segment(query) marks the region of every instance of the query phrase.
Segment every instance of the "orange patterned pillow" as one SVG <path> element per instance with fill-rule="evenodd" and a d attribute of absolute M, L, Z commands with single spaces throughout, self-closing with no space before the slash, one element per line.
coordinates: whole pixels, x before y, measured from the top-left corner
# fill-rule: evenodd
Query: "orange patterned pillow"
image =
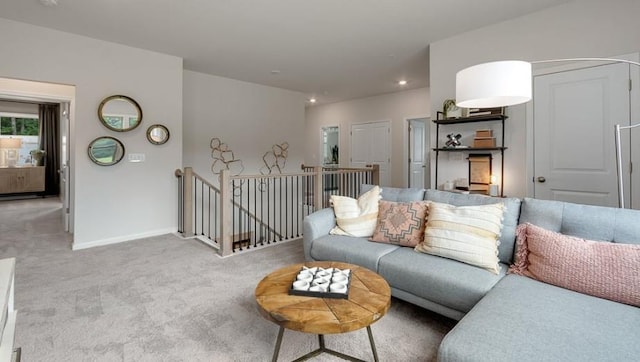
<path fill-rule="evenodd" d="M 394 244 L 404 246 L 414 247 L 423 240 L 425 220 L 427 215 L 429 201 L 401 202 L 393 202 L 381 200 L 379 203 L 378 218 L 376 227 L 370 241 Z"/>
<path fill-rule="evenodd" d="M 556 233 L 531 224 L 526 223 L 518 226 L 516 230 L 517 238 L 515 262 L 510 268 L 508 272 L 529 277 L 553 285 L 602 298 L 640 307 L 640 245 L 592 241 Z"/>

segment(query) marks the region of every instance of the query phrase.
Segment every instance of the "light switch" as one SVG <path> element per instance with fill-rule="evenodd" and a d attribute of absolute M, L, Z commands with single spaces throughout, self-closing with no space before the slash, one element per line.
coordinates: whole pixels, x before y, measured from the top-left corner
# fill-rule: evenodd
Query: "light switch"
<path fill-rule="evenodd" d="M 129 155 L 128 153 L 128 158 L 129 162 L 136 162 L 134 163 L 140 162 L 144 162 L 145 160 L 145 154 L 141 153 L 130 153 Z"/>

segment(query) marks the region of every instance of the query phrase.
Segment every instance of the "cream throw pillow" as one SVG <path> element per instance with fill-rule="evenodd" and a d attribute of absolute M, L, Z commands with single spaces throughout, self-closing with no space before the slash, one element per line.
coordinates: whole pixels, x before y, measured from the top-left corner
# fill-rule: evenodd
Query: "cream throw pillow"
<path fill-rule="evenodd" d="M 499 239 L 502 226 L 503 215 L 505 207 L 502 203 L 486 205 L 470 206 L 460 206 L 431 202 L 429 206 L 424 241 L 416 246 L 415 250 L 421 252 L 457 260 L 468 264 L 484 268 L 496 274 L 500 271 L 498 252 Z"/>
<path fill-rule="evenodd" d="M 330 234 L 345 235 L 359 237 L 370 237 L 373 233 L 377 222 L 378 206 L 381 190 L 379 186 L 374 186 L 372 189 L 361 195 L 358 199 L 342 196 L 332 195 L 330 199 L 336 216 L 336 222 L 337 226 L 330 231 Z"/>

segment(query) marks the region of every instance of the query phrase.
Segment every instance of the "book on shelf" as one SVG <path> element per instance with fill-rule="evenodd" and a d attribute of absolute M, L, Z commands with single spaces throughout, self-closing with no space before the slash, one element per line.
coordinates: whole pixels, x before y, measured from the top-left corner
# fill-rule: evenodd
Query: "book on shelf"
<path fill-rule="evenodd" d="M 467 109 L 467 116 L 470 117 L 484 115 L 503 115 L 504 113 L 504 107 L 494 107 L 492 108 L 471 108 Z"/>
<path fill-rule="evenodd" d="M 467 115 L 471 116 L 469 117 L 474 116 L 486 115 L 490 115 L 493 114 L 489 111 L 479 111 L 477 112 L 471 112 Z"/>

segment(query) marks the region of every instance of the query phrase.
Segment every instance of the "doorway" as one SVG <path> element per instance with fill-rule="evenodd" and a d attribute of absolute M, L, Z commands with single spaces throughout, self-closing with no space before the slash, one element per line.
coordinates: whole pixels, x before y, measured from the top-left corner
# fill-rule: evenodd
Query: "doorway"
<path fill-rule="evenodd" d="M 60 146 L 60 153 L 57 159 L 59 167 L 55 170 L 56 177 L 60 177 L 59 201 L 61 205 L 62 213 L 61 224 L 66 232 L 73 233 L 73 212 L 72 161 L 72 146 L 71 137 L 73 121 L 73 114 L 75 95 L 75 86 L 13 79 L 0 77 L 0 98 L 8 100 L 37 103 L 59 103 L 59 123 L 56 130 L 59 134 L 56 140 Z"/>
<path fill-rule="evenodd" d="M 614 124 L 630 125 L 630 98 L 629 91 L 630 69 L 628 64 L 609 64 L 536 76 L 534 79 L 533 130 L 534 159 L 533 166 L 534 197 L 538 198 L 604 206 L 618 207 L 617 180 L 614 141 Z M 623 172 L 626 194 L 625 204 L 630 205 L 631 184 L 629 162 Z M 632 137 L 627 133 L 622 143 L 623 149 L 623 159 L 629 161 L 631 156 L 630 146 Z"/>
<path fill-rule="evenodd" d="M 328 126 L 321 128 L 321 146 L 322 148 L 320 153 L 322 156 L 322 165 L 325 167 L 338 167 L 340 162 L 339 157 L 340 134 L 339 130 L 339 126 Z"/>
<path fill-rule="evenodd" d="M 408 172 L 407 179 L 408 187 L 417 188 L 428 188 L 429 172 L 429 156 L 427 143 L 429 139 L 428 130 L 428 117 L 412 118 L 407 119 L 408 125 L 407 129 L 408 149 Z"/>

